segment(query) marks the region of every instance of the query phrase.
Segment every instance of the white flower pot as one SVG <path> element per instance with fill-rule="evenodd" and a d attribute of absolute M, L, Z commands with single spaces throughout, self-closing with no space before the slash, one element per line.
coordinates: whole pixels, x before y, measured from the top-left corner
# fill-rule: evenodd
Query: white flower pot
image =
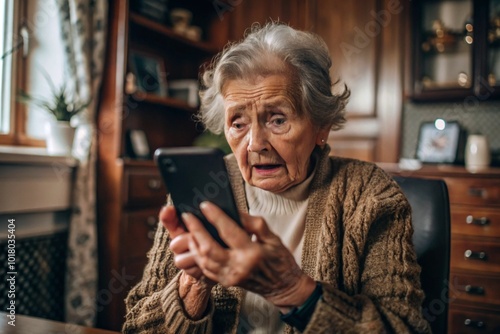
<path fill-rule="evenodd" d="M 58 121 L 56 122 L 48 122 L 45 124 L 46 136 L 47 151 L 49 155 L 56 155 L 67 156 L 71 155 L 72 151 L 73 142 L 75 133 L 75 128 L 70 126 L 69 122 Z"/>

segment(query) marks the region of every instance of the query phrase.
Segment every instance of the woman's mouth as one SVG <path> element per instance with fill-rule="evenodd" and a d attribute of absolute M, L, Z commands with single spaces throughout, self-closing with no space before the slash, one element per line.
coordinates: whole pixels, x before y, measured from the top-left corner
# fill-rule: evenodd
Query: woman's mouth
<path fill-rule="evenodd" d="M 282 165 L 280 164 L 258 164 L 260 165 L 255 165 L 253 166 L 258 174 L 263 175 L 268 175 L 272 174 L 282 167 Z"/>

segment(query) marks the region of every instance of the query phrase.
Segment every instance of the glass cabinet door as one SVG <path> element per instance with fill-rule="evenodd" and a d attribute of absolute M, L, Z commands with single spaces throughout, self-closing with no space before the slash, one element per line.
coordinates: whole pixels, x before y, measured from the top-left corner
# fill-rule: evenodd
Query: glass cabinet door
<path fill-rule="evenodd" d="M 474 96 L 481 100 L 492 98 L 500 98 L 500 0 L 422 0 L 412 2 L 412 42 L 413 46 L 411 55 L 412 83 L 410 97 L 414 101 L 449 100 L 461 100 Z"/>
<path fill-rule="evenodd" d="M 490 86 L 500 86 L 500 0 L 491 0 L 489 8 L 489 22 L 487 34 L 487 81 Z"/>
<path fill-rule="evenodd" d="M 473 5 L 471 0 L 448 1 L 426 1 L 421 4 L 420 43 L 416 52 L 420 53 L 421 66 L 416 78 L 420 91 L 452 89 L 470 89 L 473 83 L 473 78 L 472 47 L 474 39 Z"/>

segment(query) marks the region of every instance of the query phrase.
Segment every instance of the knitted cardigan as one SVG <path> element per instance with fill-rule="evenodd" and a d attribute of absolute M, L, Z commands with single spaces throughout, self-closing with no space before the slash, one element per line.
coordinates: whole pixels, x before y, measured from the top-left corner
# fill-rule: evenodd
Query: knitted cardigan
<path fill-rule="evenodd" d="M 411 209 L 406 199 L 395 182 L 374 164 L 345 158 L 329 157 L 329 147 L 325 146 L 317 163 L 315 175 L 310 186 L 310 197 L 307 210 L 302 263 L 302 270 L 323 285 L 323 294 L 304 333 L 425 333 L 430 332 L 429 325 L 422 315 L 421 306 L 424 296 L 419 280 L 420 268 L 417 263 L 412 243 Z M 123 333 L 237 333 L 243 290 L 237 287 L 225 288 L 218 284 L 213 288 L 206 316 L 199 320 L 191 320 L 184 312 L 178 293 L 178 280 L 180 273 L 173 263 L 173 254 L 168 247 L 169 241 L 168 231 L 159 224 L 152 249 L 148 253 L 149 261 L 145 269 L 142 280 L 131 290 L 126 300 L 127 313 Z M 241 211 L 248 212 L 243 182 L 235 157 L 231 155 L 225 158 L 237 205 Z M 284 333 L 291 333 L 296 330 L 287 325 Z"/>

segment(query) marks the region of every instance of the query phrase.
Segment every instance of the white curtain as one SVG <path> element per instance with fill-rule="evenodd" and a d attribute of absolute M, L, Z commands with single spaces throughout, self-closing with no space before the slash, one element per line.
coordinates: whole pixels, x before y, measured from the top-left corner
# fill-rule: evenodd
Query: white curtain
<path fill-rule="evenodd" d="M 77 169 L 74 192 L 73 207 L 69 231 L 66 281 L 65 312 L 67 322 L 89 326 L 94 326 L 99 305 L 97 296 L 98 278 L 97 234 L 95 196 L 96 130 L 95 117 L 105 58 L 105 53 L 108 4 L 108 0 L 56 0 L 58 7 L 61 26 L 61 35 L 65 51 L 65 81 L 67 85 L 67 90 L 73 98 L 92 102 L 86 111 L 82 113 L 72 121 L 72 125 L 77 126 L 73 155 L 80 161 Z"/>

